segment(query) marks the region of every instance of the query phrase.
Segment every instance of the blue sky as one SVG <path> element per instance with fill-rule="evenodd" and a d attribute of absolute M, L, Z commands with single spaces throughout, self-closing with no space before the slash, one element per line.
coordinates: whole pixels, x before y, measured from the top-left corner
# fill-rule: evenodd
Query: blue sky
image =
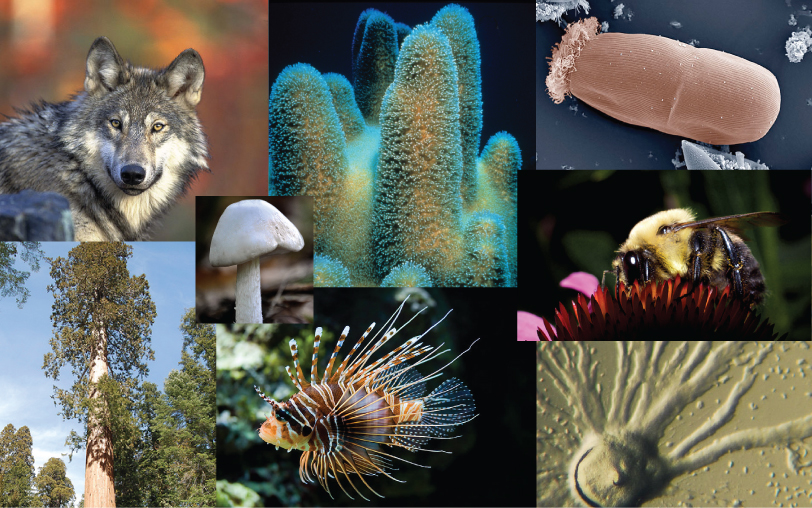
<path fill-rule="evenodd" d="M 51 282 L 49 265 L 43 259 L 39 272 L 31 273 L 26 285 L 30 292 L 29 300 L 19 310 L 14 297 L 0 298 L 0 387 L 3 395 L 0 399 L 0 430 L 10 422 L 16 429 L 28 425 L 33 439 L 33 453 L 36 471 L 51 457 L 61 458 L 66 462 L 68 476 L 73 483 L 78 504 L 84 490 L 84 451 L 74 456 L 70 463 L 65 455 L 68 451 L 64 444 L 71 430 L 83 433 L 77 421 L 63 421 L 52 399 L 54 380 L 45 377 L 42 367 L 44 355 L 50 351 L 49 341 L 53 334 L 50 317 L 54 298 L 45 288 Z M 195 289 L 194 269 L 195 263 L 194 242 L 133 242 L 133 256 L 128 260 L 128 268 L 131 275 L 145 274 L 150 286 L 150 295 L 156 306 L 157 316 L 152 328 L 152 347 L 155 353 L 155 362 L 149 362 L 150 373 L 148 379 L 162 389 L 164 380 L 171 370 L 178 368 L 183 340 L 179 327 L 186 308 L 194 307 Z M 40 244 L 47 257 L 66 257 L 76 243 L 62 243 L 49 242 Z M 68 389 L 73 382 L 70 365 L 62 368 L 57 386 Z M 21 270 L 30 271 L 28 265 L 18 261 L 14 267 Z"/>

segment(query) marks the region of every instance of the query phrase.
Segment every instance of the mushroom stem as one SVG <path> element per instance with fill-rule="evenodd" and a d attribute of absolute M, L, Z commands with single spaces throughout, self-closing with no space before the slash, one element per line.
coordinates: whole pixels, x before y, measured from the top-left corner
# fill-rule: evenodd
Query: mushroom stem
<path fill-rule="evenodd" d="M 238 264 L 237 271 L 236 294 L 236 323 L 262 323 L 263 321 L 261 302 L 261 290 L 260 277 L 259 258 L 255 258 L 244 263 Z"/>

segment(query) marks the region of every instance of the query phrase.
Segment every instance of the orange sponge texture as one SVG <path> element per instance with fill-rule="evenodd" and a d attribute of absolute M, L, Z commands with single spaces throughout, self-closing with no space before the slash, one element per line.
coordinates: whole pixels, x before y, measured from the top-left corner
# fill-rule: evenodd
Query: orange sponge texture
<path fill-rule="evenodd" d="M 643 34 L 606 33 L 590 37 L 582 46 L 569 73 L 569 92 L 595 108 L 621 121 L 712 144 L 736 144 L 754 141 L 764 136 L 774 123 L 780 110 L 780 89 L 775 76 L 765 68 L 742 58 L 716 50 L 697 48 L 668 38 Z"/>

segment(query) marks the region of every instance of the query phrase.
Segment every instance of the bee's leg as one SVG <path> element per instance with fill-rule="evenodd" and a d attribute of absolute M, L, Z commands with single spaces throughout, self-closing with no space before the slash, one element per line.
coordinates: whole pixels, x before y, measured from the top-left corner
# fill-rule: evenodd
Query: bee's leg
<path fill-rule="evenodd" d="M 734 290 L 739 297 L 743 298 L 744 293 L 742 283 L 740 270 L 742 269 L 743 264 L 734 245 L 729 236 L 723 228 L 713 228 L 714 232 L 718 234 L 722 240 L 729 261 L 729 265 L 732 269 L 733 275 Z"/>
<path fill-rule="evenodd" d="M 647 257 L 643 257 L 641 269 L 642 282 L 645 284 L 651 281 L 650 265 Z"/>
<path fill-rule="evenodd" d="M 692 276 L 692 281 L 695 285 L 700 282 L 701 274 L 702 255 L 705 248 L 703 235 L 699 234 L 693 234 L 690 240 L 693 257 Z"/>

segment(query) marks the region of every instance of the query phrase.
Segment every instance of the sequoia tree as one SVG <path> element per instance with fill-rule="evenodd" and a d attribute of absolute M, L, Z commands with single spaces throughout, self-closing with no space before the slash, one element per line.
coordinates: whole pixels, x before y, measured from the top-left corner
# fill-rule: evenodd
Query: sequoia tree
<path fill-rule="evenodd" d="M 72 367 L 73 385 L 67 391 L 54 386 L 54 399 L 61 407 L 60 414 L 66 419 L 75 419 L 84 426 L 86 455 L 85 507 L 115 507 L 112 422 L 109 407 L 114 397 L 128 398 L 137 392 L 140 383 L 148 373 L 147 360 L 155 360 L 151 346 L 151 327 L 156 314 L 145 275 L 130 277 L 126 260 L 132 256 L 132 247 L 119 242 L 89 242 L 81 244 L 70 251 L 68 258 L 51 258 L 51 276 L 54 282 L 47 289 L 53 293 L 55 300 L 51 317 L 55 333 L 50 341 L 52 351 L 45 355 L 43 369 L 47 377 L 57 380 L 63 367 L 68 364 Z M 74 449 L 82 445 L 76 441 L 82 438 L 73 432 L 68 440 Z"/>
<path fill-rule="evenodd" d="M 20 427 L 16 432 L 12 424 L 7 424 L 0 434 L 0 506 L 8 507 L 28 505 L 34 476 L 34 461 L 32 453 L 33 444 L 31 435 L 27 426 Z"/>
<path fill-rule="evenodd" d="M 71 481 L 66 475 L 66 467 L 64 462 L 58 458 L 50 458 L 41 469 L 35 480 L 38 498 L 44 507 L 55 507 L 60 508 L 72 506 L 75 495 L 74 489 Z"/>

